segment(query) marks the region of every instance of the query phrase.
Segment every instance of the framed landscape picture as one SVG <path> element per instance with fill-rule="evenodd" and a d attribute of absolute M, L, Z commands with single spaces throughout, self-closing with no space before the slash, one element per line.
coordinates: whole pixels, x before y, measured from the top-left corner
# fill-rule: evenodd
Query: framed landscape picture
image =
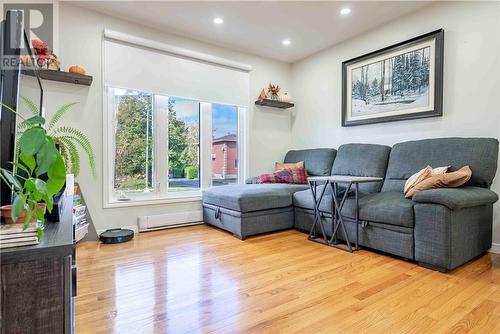
<path fill-rule="evenodd" d="M 343 62 L 342 77 L 343 83 L 342 90 L 342 126 L 350 126 L 420 118 L 442 116 L 442 111 L 444 36 L 444 30 L 441 29 L 365 55 Z"/>

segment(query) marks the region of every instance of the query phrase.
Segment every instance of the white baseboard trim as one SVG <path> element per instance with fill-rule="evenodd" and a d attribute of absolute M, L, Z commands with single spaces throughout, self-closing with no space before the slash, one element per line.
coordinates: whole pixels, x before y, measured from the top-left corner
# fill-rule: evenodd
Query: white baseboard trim
<path fill-rule="evenodd" d="M 140 232 L 157 229 L 169 227 L 176 227 L 182 225 L 194 223 L 198 223 L 203 221 L 203 212 L 200 210 L 192 210 L 188 211 L 148 216 L 138 216 L 138 229 Z"/>
<path fill-rule="evenodd" d="M 170 229 L 184 227 L 204 224 L 203 220 L 202 222 L 182 223 L 174 225 L 161 226 L 157 227 L 150 228 L 143 230 L 139 229 L 138 233 L 144 233 L 161 230 L 168 229 Z"/>
<path fill-rule="evenodd" d="M 174 225 L 157 227 L 148 229 L 146 230 L 139 230 L 138 225 L 126 226 L 120 228 L 133 230 L 135 234 L 142 232 L 156 231 L 158 230 L 176 228 L 181 227 L 185 227 L 195 225 L 200 225 L 205 223 L 201 220 L 200 222 L 184 223 Z M 108 229 L 101 229 L 96 231 L 96 232 L 99 236 L 101 233 L 106 231 Z"/>
<path fill-rule="evenodd" d="M 489 252 L 494 253 L 500 254 L 500 243 L 492 243 L 492 247 L 489 250 Z"/>

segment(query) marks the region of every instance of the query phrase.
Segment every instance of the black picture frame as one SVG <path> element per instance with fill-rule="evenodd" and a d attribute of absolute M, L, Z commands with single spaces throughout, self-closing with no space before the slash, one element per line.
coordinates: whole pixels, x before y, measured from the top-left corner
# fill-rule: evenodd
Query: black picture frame
<path fill-rule="evenodd" d="M 439 117 L 443 115 L 443 90 L 444 30 L 440 29 L 384 48 L 343 62 L 342 65 L 342 126 L 345 127 L 370 124 L 406 120 L 433 117 Z M 352 88 L 348 89 L 348 75 L 353 75 L 348 72 L 348 68 L 354 66 L 358 63 L 365 62 L 371 59 L 395 52 L 400 52 L 422 43 L 435 40 L 434 47 L 434 56 L 428 60 L 433 63 L 434 73 L 433 77 L 434 87 L 434 104 L 432 110 L 387 116 L 375 117 L 364 119 L 349 119 L 349 105 L 352 105 L 350 93 Z"/>

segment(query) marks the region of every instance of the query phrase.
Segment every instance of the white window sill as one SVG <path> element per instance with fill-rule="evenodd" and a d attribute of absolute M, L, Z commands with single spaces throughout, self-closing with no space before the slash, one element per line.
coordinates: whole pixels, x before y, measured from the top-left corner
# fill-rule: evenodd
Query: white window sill
<path fill-rule="evenodd" d="M 189 192 L 191 193 L 179 194 L 169 194 L 168 197 L 144 196 L 131 197 L 131 200 L 121 201 L 113 199 L 106 203 L 104 203 L 104 209 L 127 207 L 145 206 L 152 205 L 158 205 L 175 203 L 196 202 L 201 202 L 202 199 L 201 192 Z"/>

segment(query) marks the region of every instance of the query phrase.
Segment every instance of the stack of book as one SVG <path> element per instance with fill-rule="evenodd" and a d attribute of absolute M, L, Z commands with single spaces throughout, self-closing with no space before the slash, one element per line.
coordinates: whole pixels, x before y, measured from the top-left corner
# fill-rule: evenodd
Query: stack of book
<path fill-rule="evenodd" d="M 32 223 L 26 230 L 23 230 L 23 224 L 6 224 L 0 225 L 0 249 L 14 247 L 34 245 L 38 244 L 37 231 L 36 223 Z"/>
<path fill-rule="evenodd" d="M 87 220 L 86 207 L 82 202 L 80 195 L 74 195 L 73 200 L 74 200 L 73 207 L 73 223 L 75 230 L 75 242 L 77 242 L 84 238 L 88 231 L 89 224 Z"/>

